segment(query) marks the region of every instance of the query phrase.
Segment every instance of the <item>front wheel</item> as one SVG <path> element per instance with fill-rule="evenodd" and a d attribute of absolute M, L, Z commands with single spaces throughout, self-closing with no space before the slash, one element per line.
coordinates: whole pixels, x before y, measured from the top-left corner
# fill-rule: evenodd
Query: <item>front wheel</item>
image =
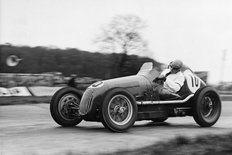
<path fill-rule="evenodd" d="M 131 127 L 134 123 L 136 119 L 137 115 L 137 105 L 135 100 L 133 96 L 127 91 L 126 90 L 117 88 L 111 91 L 107 94 L 103 104 L 101 114 L 102 112 L 102 122 L 105 127 L 114 132 L 121 132 L 125 131 Z"/>
<path fill-rule="evenodd" d="M 81 97 L 81 91 L 80 93 L 77 89 L 70 87 L 65 87 L 56 92 L 53 96 L 50 103 L 50 109 L 51 115 L 55 121 L 57 123 L 62 126 L 68 127 L 69 126 L 74 126 L 78 124 L 82 121 L 82 119 L 79 113 L 79 109 Z"/>
<path fill-rule="evenodd" d="M 221 101 L 219 96 L 215 89 L 211 88 L 213 87 L 206 86 L 198 91 L 195 95 L 193 101 L 193 115 L 194 119 L 200 126 L 205 127 L 209 127 L 215 124 L 219 118 L 221 113 Z"/>

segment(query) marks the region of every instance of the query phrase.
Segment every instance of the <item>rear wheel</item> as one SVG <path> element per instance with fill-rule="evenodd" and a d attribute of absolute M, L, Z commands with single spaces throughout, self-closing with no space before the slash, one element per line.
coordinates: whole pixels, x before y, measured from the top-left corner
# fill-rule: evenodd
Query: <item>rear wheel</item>
<path fill-rule="evenodd" d="M 105 127 L 112 131 L 117 132 L 121 132 L 125 131 L 131 127 L 134 123 L 136 119 L 137 115 L 137 106 L 134 97 L 128 92 L 126 90 L 117 88 L 111 91 L 107 94 L 102 107 L 102 122 Z"/>
<path fill-rule="evenodd" d="M 209 127 L 215 124 L 219 118 L 221 113 L 221 101 L 219 96 L 215 89 L 211 88 L 213 87 L 206 86 L 198 91 L 195 95 L 193 101 L 193 115 L 194 119 L 200 126 L 205 127 Z"/>
<path fill-rule="evenodd" d="M 81 96 L 80 92 L 74 88 L 70 87 L 66 87 L 61 89 L 53 95 L 50 105 L 50 109 L 51 115 L 55 121 L 57 123 L 62 126 L 74 126 L 78 124 L 82 121 L 82 119 L 79 113 L 79 108 Z"/>

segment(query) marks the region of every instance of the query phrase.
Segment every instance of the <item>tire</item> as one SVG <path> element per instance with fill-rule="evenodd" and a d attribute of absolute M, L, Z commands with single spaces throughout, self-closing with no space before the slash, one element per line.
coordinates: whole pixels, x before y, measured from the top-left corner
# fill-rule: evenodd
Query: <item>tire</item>
<path fill-rule="evenodd" d="M 198 125 L 199 124 L 202 127 L 209 127 L 215 124 L 219 118 L 221 113 L 221 101 L 219 96 L 215 89 L 209 86 L 206 86 L 196 92 L 193 99 L 193 115 L 194 119 Z"/>
<path fill-rule="evenodd" d="M 124 89 L 116 88 L 107 93 L 107 94 L 104 100 L 101 111 L 101 116 L 102 124 L 108 129 L 114 132 L 123 132 L 130 128 L 134 123 L 136 121 L 137 115 L 137 111 L 138 111 L 136 102 L 134 98 L 129 92 Z"/>
<path fill-rule="evenodd" d="M 82 119 L 79 113 L 79 107 L 82 94 L 82 93 L 77 90 L 77 89 L 70 87 L 66 87 L 57 91 L 53 96 L 50 103 L 50 112 L 52 117 L 55 121 L 58 124 L 62 126 L 67 127 L 74 126 L 78 124 L 82 121 Z"/>
<path fill-rule="evenodd" d="M 160 123 L 165 121 L 169 118 L 165 117 L 160 117 L 162 118 L 156 118 L 151 120 L 154 122 L 160 122 Z"/>

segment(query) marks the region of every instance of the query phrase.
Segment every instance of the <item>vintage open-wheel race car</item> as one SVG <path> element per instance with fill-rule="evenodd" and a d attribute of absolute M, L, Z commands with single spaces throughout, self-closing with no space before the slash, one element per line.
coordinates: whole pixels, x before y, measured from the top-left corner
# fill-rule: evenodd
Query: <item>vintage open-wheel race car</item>
<path fill-rule="evenodd" d="M 93 84 L 86 89 L 84 93 L 77 89 L 72 87 L 65 87 L 56 92 L 53 96 L 50 105 L 50 111 L 53 118 L 60 126 L 74 126 L 78 124 L 83 120 L 88 121 L 94 121 L 101 122 L 108 129 L 115 132 L 122 132 L 127 130 L 133 125 L 135 121 L 146 120 L 151 120 L 155 122 L 162 122 L 169 118 L 167 117 L 188 116 L 193 116 L 194 120 L 202 127 L 209 127 L 215 124 L 219 118 L 221 113 L 221 100 L 216 90 L 212 87 L 207 85 L 195 74 L 187 67 L 181 70 L 185 77 L 185 83 L 175 97 L 169 97 L 161 99 L 154 89 L 154 80 L 161 74 L 154 68 L 152 63 L 149 62 L 144 64 L 136 75 L 112 79 L 100 81 Z"/>

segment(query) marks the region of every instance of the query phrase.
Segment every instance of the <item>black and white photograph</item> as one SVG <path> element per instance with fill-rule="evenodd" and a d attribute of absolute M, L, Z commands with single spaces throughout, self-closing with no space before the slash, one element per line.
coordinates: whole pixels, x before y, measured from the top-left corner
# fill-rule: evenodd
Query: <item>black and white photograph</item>
<path fill-rule="evenodd" d="M 232 0 L 226 0 L 0 0 L 0 155 L 167 155 L 232 155 L 232 8 Z"/>

